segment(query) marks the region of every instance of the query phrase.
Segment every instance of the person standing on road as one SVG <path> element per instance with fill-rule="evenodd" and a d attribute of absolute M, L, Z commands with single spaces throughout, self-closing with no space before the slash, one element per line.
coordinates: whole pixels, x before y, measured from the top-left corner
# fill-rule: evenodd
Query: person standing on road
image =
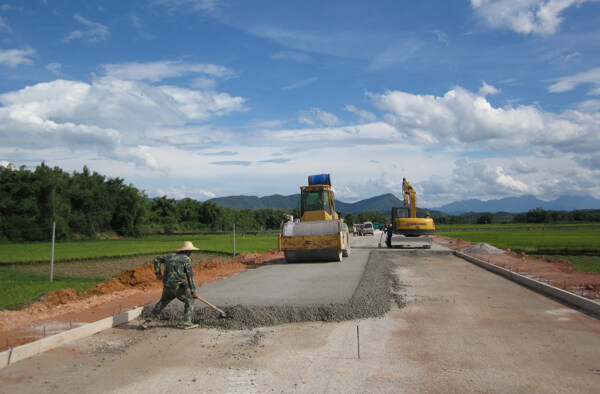
<path fill-rule="evenodd" d="M 156 319 L 161 312 L 173 299 L 177 298 L 185 304 L 184 309 L 184 319 L 183 328 L 188 329 L 198 327 L 198 325 L 193 323 L 192 319 L 194 308 L 194 300 L 199 298 L 196 292 L 191 256 L 192 252 L 200 249 L 193 247 L 192 242 L 185 241 L 182 246 L 174 253 L 158 257 L 154 261 L 154 269 L 157 279 L 163 281 L 163 288 L 162 297 L 156 304 L 144 322 L 140 325 L 140 329 L 144 330 L 148 328 L 150 322 Z M 161 273 L 161 265 L 164 265 L 164 273 Z"/>
<path fill-rule="evenodd" d="M 390 248 L 392 247 L 391 240 L 392 242 L 393 229 L 392 225 L 389 223 L 388 223 L 385 229 L 386 235 L 386 244 L 388 248 Z"/>

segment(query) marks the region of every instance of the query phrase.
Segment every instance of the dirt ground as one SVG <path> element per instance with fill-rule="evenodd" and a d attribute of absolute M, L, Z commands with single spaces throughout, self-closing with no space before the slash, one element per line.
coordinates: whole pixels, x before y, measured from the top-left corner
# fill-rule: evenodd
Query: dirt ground
<path fill-rule="evenodd" d="M 97 265 L 107 270 L 107 264 L 118 273 L 118 267 L 133 267 L 117 274 L 113 279 L 98 285 L 90 291 L 82 292 L 67 289 L 49 293 L 32 304 L 20 309 L 0 312 L 0 351 L 32 341 L 83 324 L 99 320 L 130 309 L 157 301 L 160 297 L 163 285 L 155 278 L 151 262 L 155 256 L 145 256 Z M 475 257 L 594 300 L 600 300 L 600 274 L 579 272 L 570 263 L 560 260 L 552 260 L 541 257 L 536 259 L 510 251 L 494 250 L 483 248 L 477 249 L 473 243 L 435 235 L 434 241 L 454 250 L 468 253 L 468 248 L 475 252 Z M 232 259 L 226 259 L 197 255 L 193 256 L 195 280 L 198 286 L 239 273 L 257 266 L 283 259 L 283 254 L 274 250 L 261 254 L 243 253 Z M 70 263 L 68 267 L 58 268 L 67 270 L 73 275 L 75 267 L 85 264 Z M 85 275 L 90 275 L 88 266 Z"/>

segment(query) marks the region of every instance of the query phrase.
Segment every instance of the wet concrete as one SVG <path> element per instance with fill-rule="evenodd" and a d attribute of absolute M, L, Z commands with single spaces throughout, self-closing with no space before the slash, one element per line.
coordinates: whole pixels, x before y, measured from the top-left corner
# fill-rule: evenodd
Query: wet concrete
<path fill-rule="evenodd" d="M 221 318 L 218 312 L 197 301 L 193 321 L 204 327 L 216 327 L 226 329 L 244 329 L 288 323 L 313 321 L 334 322 L 384 316 L 389 311 L 392 300 L 402 307 L 403 301 L 396 295 L 399 284 L 394 274 L 395 265 L 392 259 L 396 252 L 375 248 L 365 250 L 354 250 L 351 257 L 340 263 L 312 264 L 282 264 L 257 268 L 234 277 L 205 286 L 198 290 L 199 295 L 225 311 L 229 318 Z M 180 322 L 183 317 L 183 305 L 178 301 L 174 301 L 158 316 L 161 321 L 172 323 Z M 404 251 L 416 258 L 418 251 Z M 145 308 L 143 316 L 147 314 L 153 305 Z M 248 294 L 248 289 L 252 289 L 251 293 L 256 293 L 256 298 Z M 233 300 L 241 301 L 234 305 Z M 437 253 L 429 251 L 420 253 Z"/>

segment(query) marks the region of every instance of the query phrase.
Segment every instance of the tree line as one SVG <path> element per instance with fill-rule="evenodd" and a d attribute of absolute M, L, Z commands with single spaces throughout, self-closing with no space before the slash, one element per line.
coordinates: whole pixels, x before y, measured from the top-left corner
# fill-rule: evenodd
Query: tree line
<path fill-rule="evenodd" d="M 150 199 L 141 191 L 119 178 L 109 178 L 96 172 L 91 172 L 86 166 L 79 172 L 68 173 L 57 167 L 52 168 L 42 163 L 31 171 L 22 166 L 18 168 L 12 165 L 0 166 L 0 242 L 25 242 L 46 241 L 51 238 L 52 223 L 55 223 L 57 240 L 67 240 L 114 235 L 132 237 L 153 234 L 169 234 L 191 232 L 222 232 L 231 231 L 234 223 L 237 231 L 244 232 L 278 230 L 288 215 L 299 216 L 298 208 L 290 209 L 236 209 L 217 205 L 212 201 L 200 202 L 189 198 L 177 200 L 164 197 Z M 566 212 L 545 211 L 539 208 L 523 214 L 489 213 L 469 214 L 458 216 L 447 215 L 440 212 L 431 212 L 437 224 L 448 223 L 495 223 L 518 222 L 540 223 L 555 221 L 600 221 L 600 212 L 590 210 Z M 350 226 L 368 221 L 388 224 L 390 217 L 376 210 L 357 213 L 339 213 Z M 425 211 L 419 210 L 419 216 L 424 216 Z"/>
<path fill-rule="evenodd" d="M 212 202 L 199 202 L 188 198 L 177 201 L 166 197 L 149 199 L 144 192 L 124 183 L 121 178 L 109 178 L 96 172 L 91 172 L 85 165 L 81 172 L 68 173 L 57 167 L 52 168 L 42 163 L 31 171 L 22 166 L 18 168 L 13 165 L 0 166 L 0 242 L 21 242 L 46 241 L 50 239 L 52 226 L 55 222 L 55 232 L 57 240 L 69 240 L 115 234 L 119 236 L 134 237 L 156 233 L 169 234 L 184 232 L 208 232 L 231 231 L 234 222 L 238 231 L 278 230 L 286 214 L 298 214 L 293 210 L 263 209 L 255 211 L 247 209 L 240 210 L 219 206 Z"/>
<path fill-rule="evenodd" d="M 450 215 L 439 212 L 432 212 L 432 216 L 437 224 L 491 224 L 530 223 L 534 224 L 551 223 L 580 222 L 600 222 L 600 210 L 594 209 L 562 211 L 545 210 L 541 208 L 536 208 L 528 211 L 529 212 L 516 214 L 505 212 L 499 212 L 495 213 L 487 212 L 472 212 L 459 215 Z"/>

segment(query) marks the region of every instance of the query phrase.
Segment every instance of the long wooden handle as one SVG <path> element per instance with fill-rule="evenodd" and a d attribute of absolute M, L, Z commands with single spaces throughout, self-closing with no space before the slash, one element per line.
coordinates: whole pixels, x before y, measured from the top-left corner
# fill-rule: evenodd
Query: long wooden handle
<path fill-rule="evenodd" d="M 211 307 L 217 311 L 221 314 L 221 316 L 225 317 L 226 315 L 226 313 L 209 302 L 198 296 L 198 298 L 197 299 L 201 301 Z"/>

